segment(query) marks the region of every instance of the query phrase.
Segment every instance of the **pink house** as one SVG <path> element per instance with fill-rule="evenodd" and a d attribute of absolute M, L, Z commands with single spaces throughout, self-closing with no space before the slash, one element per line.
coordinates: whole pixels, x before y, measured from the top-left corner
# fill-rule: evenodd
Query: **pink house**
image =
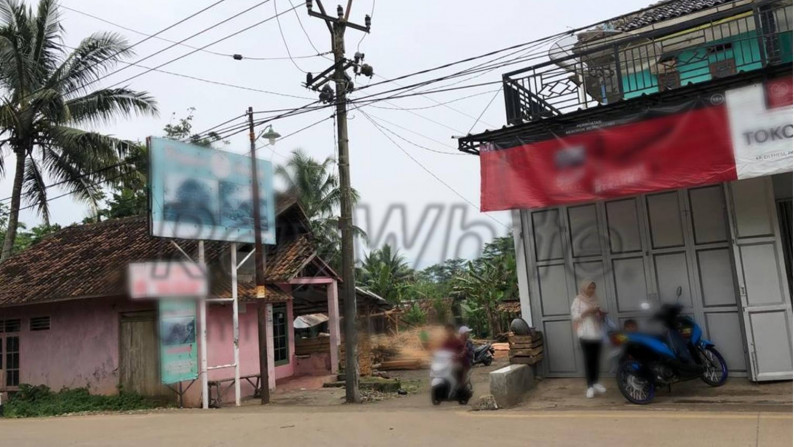
<path fill-rule="evenodd" d="M 181 255 L 172 241 L 149 237 L 147 218 L 133 217 L 65 228 L 0 264 L 0 392 L 14 392 L 20 384 L 44 384 L 55 390 L 65 387 L 88 387 L 92 393 L 112 394 L 122 389 L 154 396 L 175 396 L 181 384 L 184 406 L 199 406 L 201 401 L 200 380 L 167 386 L 160 384 L 157 303 L 152 300 L 130 300 L 125 289 L 125 274 L 128 263 L 177 258 Z M 272 316 L 267 325 L 267 353 L 271 389 L 276 388 L 276 381 L 298 374 L 328 374 L 336 372 L 338 363 L 340 304 L 337 291 L 338 276 L 317 254 L 305 215 L 295 200 L 281 197 L 277 207 L 277 244 L 267 254 L 266 271 L 268 286 L 266 301 L 254 299 L 253 260 L 249 259 L 239 270 L 239 325 L 240 371 L 242 396 L 253 396 L 259 373 L 259 349 L 257 325 L 257 306 L 264 305 Z M 211 304 L 208 309 L 208 365 L 226 365 L 233 363 L 232 303 Z M 320 312 L 328 314 L 328 348 L 314 354 L 296 356 L 293 321 L 296 316 Z M 229 244 L 207 241 L 205 251 L 210 273 L 211 294 L 216 297 L 230 297 Z M 233 401 L 233 368 L 210 370 L 208 380 L 216 382 L 210 393 L 211 400 Z M 386 303 L 366 293 L 359 293 L 361 305 L 381 307 Z M 196 253 L 197 243 L 193 241 L 175 241 L 188 253 Z M 252 248 L 240 246 L 238 256 L 241 260 Z"/>

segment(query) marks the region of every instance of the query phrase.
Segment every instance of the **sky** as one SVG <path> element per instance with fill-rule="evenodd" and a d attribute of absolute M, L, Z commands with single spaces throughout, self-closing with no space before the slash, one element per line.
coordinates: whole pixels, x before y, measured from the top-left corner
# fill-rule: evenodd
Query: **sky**
<path fill-rule="evenodd" d="M 509 212 L 479 213 L 479 162 L 477 157 L 458 153 L 455 137 L 505 125 L 504 102 L 496 84 L 481 87 L 382 102 L 362 108 L 376 123 L 425 148 L 420 148 L 388 133 L 402 148 L 396 146 L 358 110 L 348 113 L 352 185 L 361 196 L 355 222 L 369 234 L 372 247 L 387 242 L 397 246 L 413 267 L 425 267 L 453 257 L 474 258 L 491 238 L 507 234 L 511 222 Z M 350 20 L 361 24 L 365 14 L 372 13 L 372 32 L 361 41 L 362 33 L 349 28 L 345 39 L 348 58 L 360 50 L 379 77 L 394 77 L 577 28 L 647 6 L 649 0 L 558 1 L 518 0 L 482 1 L 354 0 Z M 200 51 L 161 68 L 167 71 L 299 97 L 295 98 L 211 84 L 153 71 L 128 82 L 131 88 L 151 93 L 158 101 L 159 117 L 135 117 L 97 126 L 93 129 L 122 138 L 143 141 L 148 136 L 163 136 L 163 126 L 187 114 L 190 107 L 195 108 L 194 131 L 202 131 L 245 112 L 250 105 L 257 111 L 298 107 L 315 100 L 317 94 L 302 87 L 306 72 L 319 73 L 330 65 L 323 57 L 268 60 L 240 60 Z M 256 58 L 285 58 L 289 52 L 294 56 L 313 55 L 330 49 L 329 32 L 321 20 L 309 17 L 301 0 L 272 0 L 239 17 L 188 40 L 186 44 L 202 46 L 297 5 L 296 9 L 279 16 L 283 38 L 274 19 L 206 49 Z M 152 34 L 209 5 L 216 0 L 136 0 L 61 0 L 61 4 L 136 31 Z M 321 123 L 258 151 L 258 156 L 276 164 L 284 162 L 289 153 L 298 147 L 319 160 L 335 156 L 335 132 L 330 110 L 324 109 L 273 122 L 275 130 L 284 136 L 325 118 Z M 160 35 L 168 40 L 180 40 L 256 4 L 262 0 L 229 0 Z M 62 12 L 66 46 L 76 46 L 82 38 L 99 31 L 119 32 L 132 44 L 145 37 L 65 8 Z M 89 206 L 67 197 L 49 202 L 53 222 L 65 225 L 81 221 L 90 214 Z M 184 46 L 177 46 L 139 63 L 151 68 L 193 50 Z M 132 63 L 172 44 L 152 38 L 136 47 Z M 224 150 L 244 154 L 249 149 L 246 132 L 231 137 Z M 518 65 L 493 71 L 458 85 L 499 81 L 503 72 L 523 67 Z M 132 66 L 101 81 L 106 87 L 146 70 Z M 10 197 L 12 172 L 0 179 L 0 197 Z M 32 210 L 24 210 L 20 219 L 31 227 L 42 221 Z M 359 86 L 384 79 L 358 77 L 353 80 Z M 325 7 L 332 13 L 337 3 L 326 2 Z M 50 197 L 63 193 L 56 187 L 49 191 Z M 429 77 L 403 80 L 402 85 Z M 368 250 L 367 245 L 359 245 L 359 254 Z M 438 73 L 447 74 L 468 64 Z M 437 103 L 458 100 L 442 107 Z"/>

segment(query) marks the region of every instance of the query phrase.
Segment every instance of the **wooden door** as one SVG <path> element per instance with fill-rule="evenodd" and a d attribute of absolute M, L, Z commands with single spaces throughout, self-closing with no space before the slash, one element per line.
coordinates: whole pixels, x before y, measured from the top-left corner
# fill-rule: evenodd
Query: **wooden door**
<path fill-rule="evenodd" d="M 137 393 L 148 396 L 160 396 L 167 395 L 167 389 L 160 383 L 159 364 L 159 349 L 156 312 L 141 312 L 125 313 L 121 315 L 120 334 L 120 383 L 122 390 Z"/>

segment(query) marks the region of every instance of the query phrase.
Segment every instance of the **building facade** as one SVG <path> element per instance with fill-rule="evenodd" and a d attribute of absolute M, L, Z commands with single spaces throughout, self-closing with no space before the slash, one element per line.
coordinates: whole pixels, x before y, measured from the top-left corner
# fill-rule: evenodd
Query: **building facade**
<path fill-rule="evenodd" d="M 503 75 L 508 128 L 460 138 L 460 149 L 481 156 L 483 210 L 513 210 L 522 317 L 545 333 L 544 375 L 562 377 L 579 376 L 584 373 L 570 319 L 570 307 L 581 279 L 595 280 L 602 305 L 616 323 L 647 316 L 647 310 L 663 303 L 678 302 L 704 329 L 706 338 L 713 340 L 725 357 L 731 374 L 756 381 L 792 379 L 791 249 L 792 191 L 791 50 L 792 8 L 790 1 L 726 1 L 672 0 L 611 20 L 551 45 L 547 62 Z"/>

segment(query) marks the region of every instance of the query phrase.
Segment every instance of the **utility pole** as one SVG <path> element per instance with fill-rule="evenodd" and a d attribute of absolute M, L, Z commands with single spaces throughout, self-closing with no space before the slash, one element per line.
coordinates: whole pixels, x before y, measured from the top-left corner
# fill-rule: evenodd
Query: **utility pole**
<path fill-rule="evenodd" d="M 253 108 L 249 107 L 247 112 L 249 124 L 250 156 L 251 160 L 252 192 L 252 203 L 254 224 L 255 246 L 255 273 L 257 306 L 260 378 L 260 390 L 261 404 L 268 404 L 270 399 L 268 366 L 267 361 L 267 304 L 265 300 L 264 248 L 262 243 L 261 228 L 261 215 L 255 141 L 256 140 L 253 117 Z M 233 265 L 232 269 L 238 267 Z"/>
<path fill-rule="evenodd" d="M 369 33 L 371 17 L 365 16 L 365 26 L 350 23 L 348 19 L 353 0 L 348 0 L 346 11 L 341 6 L 337 6 L 337 17 L 332 17 L 327 14 L 320 0 L 316 0 L 320 13 L 313 11 L 313 0 L 306 0 L 309 15 L 324 20 L 331 34 L 334 65 L 316 77 L 307 74 L 306 87 L 320 92 L 320 99 L 327 103 L 335 101 L 337 121 L 338 147 L 338 161 L 341 203 L 340 217 L 342 262 L 342 280 L 344 287 L 342 295 L 344 302 L 345 364 L 346 399 L 348 403 L 360 403 L 358 359 L 358 336 L 356 328 L 357 310 L 354 265 L 352 206 L 347 120 L 347 94 L 353 87 L 352 79 L 346 74 L 346 69 L 352 67 L 356 74 L 372 75 L 372 67 L 361 63 L 364 55 L 357 53 L 354 61 L 345 60 L 344 35 L 348 27 Z M 335 84 L 335 92 L 326 84 L 332 80 Z"/>

